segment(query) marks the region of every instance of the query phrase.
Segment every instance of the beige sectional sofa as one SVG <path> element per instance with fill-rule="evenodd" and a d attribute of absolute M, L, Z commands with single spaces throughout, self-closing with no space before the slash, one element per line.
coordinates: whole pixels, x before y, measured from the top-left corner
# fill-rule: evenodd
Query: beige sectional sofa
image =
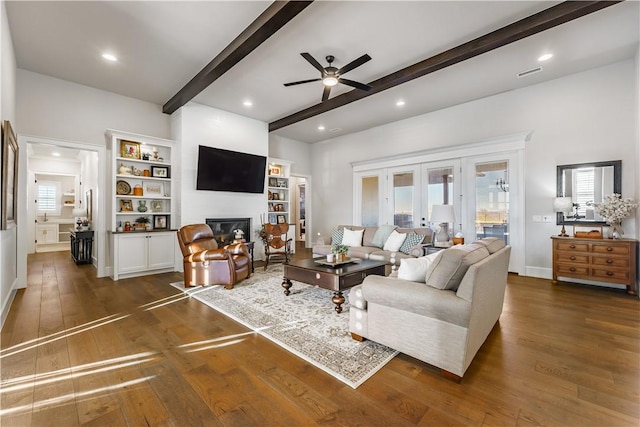
<path fill-rule="evenodd" d="M 385 261 L 390 264 L 394 263 L 399 264 L 400 260 L 404 258 L 413 258 L 422 256 L 425 252 L 425 247 L 432 245 L 433 235 L 433 231 L 429 228 L 402 228 L 392 227 L 397 233 L 415 236 L 423 236 L 418 243 L 407 245 L 401 249 L 406 249 L 406 253 L 400 250 L 395 251 L 385 250 L 384 245 L 385 241 L 374 241 L 377 233 L 380 238 L 379 227 L 368 226 L 368 227 L 348 225 L 339 225 L 336 230 L 341 230 L 346 229 L 354 231 L 360 230 L 364 230 L 360 246 L 350 246 L 347 255 L 351 257 L 381 261 Z M 332 243 L 336 243 L 336 231 L 332 232 L 332 241 L 327 244 L 317 244 L 312 247 L 314 257 L 325 256 L 331 252 Z"/>
<path fill-rule="evenodd" d="M 351 289 L 349 296 L 350 308 L 350 331 L 354 339 L 361 340 L 366 338 L 380 343 L 440 368 L 443 375 L 459 382 L 502 313 L 511 247 L 504 245 L 503 239 L 487 238 L 472 244 L 456 246 L 419 259 L 402 261 L 396 277 L 367 276 L 363 283 Z M 413 275 L 413 280 L 398 278 Z"/>

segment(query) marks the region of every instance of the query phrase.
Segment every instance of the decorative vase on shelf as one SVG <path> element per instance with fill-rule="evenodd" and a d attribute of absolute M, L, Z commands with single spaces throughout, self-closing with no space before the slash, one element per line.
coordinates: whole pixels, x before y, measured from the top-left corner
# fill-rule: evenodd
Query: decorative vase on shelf
<path fill-rule="evenodd" d="M 147 208 L 146 204 L 146 200 L 139 200 L 137 210 L 140 212 L 146 212 L 148 208 Z"/>
<path fill-rule="evenodd" d="M 611 238 L 616 239 L 621 239 L 623 234 L 624 234 L 623 230 L 621 226 L 621 222 L 614 222 L 610 224 L 610 228 Z"/>

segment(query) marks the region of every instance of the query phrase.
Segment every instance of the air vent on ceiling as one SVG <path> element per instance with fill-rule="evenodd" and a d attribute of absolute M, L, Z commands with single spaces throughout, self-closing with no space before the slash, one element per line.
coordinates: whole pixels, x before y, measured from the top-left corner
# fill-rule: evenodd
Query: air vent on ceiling
<path fill-rule="evenodd" d="M 538 67 L 523 71 L 517 74 L 518 79 L 519 78 L 523 77 L 543 71 L 541 66 L 538 66 Z"/>
<path fill-rule="evenodd" d="M 338 132 L 342 130 L 342 128 L 333 128 L 332 130 L 331 128 L 329 132 L 336 133 L 334 132 Z"/>

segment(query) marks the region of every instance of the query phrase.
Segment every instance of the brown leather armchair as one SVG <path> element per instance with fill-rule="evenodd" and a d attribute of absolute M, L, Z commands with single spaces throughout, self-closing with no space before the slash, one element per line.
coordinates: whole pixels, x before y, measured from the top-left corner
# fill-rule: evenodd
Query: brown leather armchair
<path fill-rule="evenodd" d="M 266 235 L 264 239 L 265 247 L 265 257 L 266 259 L 264 269 L 266 270 L 271 259 L 276 259 L 283 262 L 288 262 L 291 251 L 291 245 L 292 239 L 287 237 L 287 233 L 289 229 L 289 224 L 272 224 L 266 223 L 264 227 Z"/>
<path fill-rule="evenodd" d="M 234 284 L 250 276 L 251 272 L 251 260 L 246 245 L 241 243 L 228 245 L 219 249 L 210 227 L 205 224 L 194 224 L 181 227 L 177 234 L 179 245 L 182 251 L 184 268 L 184 279 L 185 287 L 216 284 L 223 285 L 228 289 L 232 289 Z"/>

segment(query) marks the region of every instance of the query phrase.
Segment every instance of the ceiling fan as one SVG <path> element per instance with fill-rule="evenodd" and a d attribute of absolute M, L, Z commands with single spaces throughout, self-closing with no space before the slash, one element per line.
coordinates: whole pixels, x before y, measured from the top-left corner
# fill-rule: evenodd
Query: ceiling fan
<path fill-rule="evenodd" d="M 339 69 L 331 65 L 336 58 L 330 54 L 325 58 L 329 65 L 328 67 L 322 67 L 320 63 L 308 53 L 300 53 L 312 66 L 321 72 L 321 77 L 307 80 L 285 83 L 285 87 L 317 81 L 322 81 L 324 85 L 322 97 L 323 102 L 328 99 L 332 87 L 339 83 L 347 85 L 361 90 L 368 91 L 372 89 L 371 86 L 351 80 L 340 77 L 347 72 L 362 65 L 372 59 L 368 54 L 363 55 Z"/>

